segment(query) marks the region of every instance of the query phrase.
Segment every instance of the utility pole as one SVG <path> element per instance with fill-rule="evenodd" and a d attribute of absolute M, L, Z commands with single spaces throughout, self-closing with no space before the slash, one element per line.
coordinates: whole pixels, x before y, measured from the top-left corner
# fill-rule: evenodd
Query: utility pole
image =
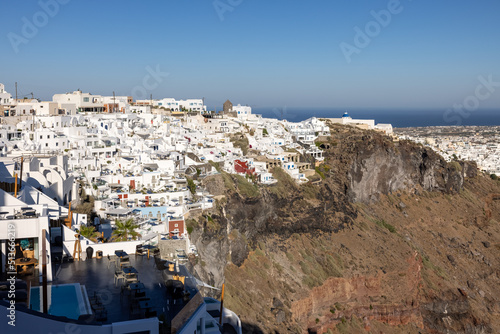
<path fill-rule="evenodd" d="M 16 96 L 16 103 L 18 98 L 17 87 L 17 82 L 15 82 L 15 86 Z"/>

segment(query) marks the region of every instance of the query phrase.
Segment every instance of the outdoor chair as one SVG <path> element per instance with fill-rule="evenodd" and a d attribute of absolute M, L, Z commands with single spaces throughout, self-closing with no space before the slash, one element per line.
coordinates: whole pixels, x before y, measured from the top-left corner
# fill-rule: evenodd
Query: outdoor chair
<path fill-rule="evenodd" d="M 102 304 L 99 296 L 95 290 L 93 294 L 93 295 L 89 297 L 89 301 L 91 304 L 92 305 L 98 305 Z"/>
<path fill-rule="evenodd" d="M 138 245 L 137 244 L 136 249 L 135 255 L 137 256 L 138 255 L 142 256 L 146 254 L 146 252 L 143 247 L 142 245 Z"/>
<path fill-rule="evenodd" d="M 95 316 L 96 316 L 95 320 L 100 322 L 107 321 L 107 311 L 104 309 L 103 309 L 96 312 L 95 311 Z"/>
<path fill-rule="evenodd" d="M 127 275 L 125 279 L 127 284 L 133 283 L 137 283 L 138 281 L 138 276 L 135 274 L 130 274 L 132 275 Z"/>
<path fill-rule="evenodd" d="M 116 258 L 113 258 L 113 259 L 109 256 L 111 255 L 107 255 L 108 261 L 108 270 L 111 264 L 112 262 L 113 264 L 116 268 Z"/>
<path fill-rule="evenodd" d="M 120 267 L 129 266 L 130 266 L 130 263 L 128 255 L 127 257 L 126 257 L 119 259 L 119 263 Z"/>
<path fill-rule="evenodd" d="M 154 256 L 154 265 L 155 265 L 157 269 L 161 271 L 166 269 L 165 264 L 166 261 L 161 259 L 160 257 L 156 256 Z"/>
<path fill-rule="evenodd" d="M 105 309 L 103 305 L 104 304 L 91 304 L 91 307 L 94 312 L 98 312 L 106 310 Z"/>
<path fill-rule="evenodd" d="M 124 280 L 124 281 L 126 280 L 126 276 L 124 272 L 120 270 L 119 271 L 115 271 L 114 280 L 115 286 L 116 286 L 119 280 Z"/>

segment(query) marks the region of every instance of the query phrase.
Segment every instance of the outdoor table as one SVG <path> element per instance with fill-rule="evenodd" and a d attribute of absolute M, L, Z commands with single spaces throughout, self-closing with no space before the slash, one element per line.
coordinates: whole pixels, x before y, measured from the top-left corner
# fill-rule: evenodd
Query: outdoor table
<path fill-rule="evenodd" d="M 34 258 L 18 258 L 20 259 L 16 259 L 15 262 L 16 267 L 19 266 L 25 266 L 27 267 L 32 265 L 35 266 L 38 262 L 38 260 Z M 24 259 L 28 259 L 28 261 L 21 261 Z"/>
<path fill-rule="evenodd" d="M 34 258 L 19 258 L 15 260 L 15 264 L 18 265 L 22 265 L 24 266 L 37 264 L 38 262 L 39 261 Z M 30 259 L 27 261 L 21 261 L 24 259 Z"/>
<path fill-rule="evenodd" d="M 129 284 L 129 289 L 133 291 L 136 290 L 136 291 L 143 290 L 145 287 L 143 283 L 139 282 L 140 283 L 135 283 Z"/>
<path fill-rule="evenodd" d="M 128 275 L 129 274 L 138 273 L 138 271 L 133 267 L 127 267 L 122 269 L 124 273 Z"/>
<path fill-rule="evenodd" d="M 121 252 L 115 251 L 115 255 L 120 258 L 127 256 L 129 255 L 125 252 L 123 251 L 121 251 Z"/>

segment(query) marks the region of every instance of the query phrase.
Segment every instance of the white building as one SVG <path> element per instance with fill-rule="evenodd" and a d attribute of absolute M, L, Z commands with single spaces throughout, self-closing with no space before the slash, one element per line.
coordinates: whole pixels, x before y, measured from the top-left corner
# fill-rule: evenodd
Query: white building
<path fill-rule="evenodd" d="M 93 95 L 89 93 L 84 93 L 79 90 L 71 93 L 59 94 L 53 95 L 53 101 L 58 103 L 62 105 L 65 104 L 74 104 L 78 112 L 104 112 L 105 110 L 104 101 L 102 96 L 98 95 Z"/>
<path fill-rule="evenodd" d="M 237 114 L 237 118 L 241 120 L 248 120 L 250 117 L 251 119 L 252 112 L 252 108 L 249 106 L 241 106 L 239 103 L 237 106 L 233 106 L 232 111 L 236 113 Z"/>
<path fill-rule="evenodd" d="M 26 203 L 18 199 L 1 189 L 0 190 L 0 260 L 1 264 L 0 271 L 4 273 L 11 270 L 6 266 L 9 254 L 9 242 L 13 241 L 15 245 L 15 258 L 34 258 L 40 265 L 43 257 L 42 250 L 42 243 L 44 238 L 47 246 L 47 277 L 50 282 L 52 279 L 52 266 L 50 263 L 51 256 L 50 247 L 49 218 L 47 210 L 47 205 L 40 204 L 27 207 Z M 42 233 L 45 229 L 45 235 Z"/>
<path fill-rule="evenodd" d="M 193 111 L 206 111 L 206 107 L 203 103 L 203 99 L 189 99 L 185 100 L 182 100 L 178 101 L 179 105 L 179 107 L 186 109 L 184 110 Z"/>
<path fill-rule="evenodd" d="M 164 99 L 152 101 L 154 106 L 163 107 L 172 111 L 179 111 L 180 105 L 179 106 L 179 101 L 177 101 L 173 98 L 164 98 Z"/>
<path fill-rule="evenodd" d="M 0 83 L 0 105 L 11 105 L 13 101 L 12 100 L 12 95 L 9 93 L 5 91 L 5 87 L 4 84 Z"/>

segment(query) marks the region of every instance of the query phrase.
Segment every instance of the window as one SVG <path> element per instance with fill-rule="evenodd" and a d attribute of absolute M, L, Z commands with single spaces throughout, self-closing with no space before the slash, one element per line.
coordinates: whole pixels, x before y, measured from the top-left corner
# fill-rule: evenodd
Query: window
<path fill-rule="evenodd" d="M 83 100 L 83 102 L 89 102 L 89 98 L 88 97 L 84 97 Z"/>
<path fill-rule="evenodd" d="M 178 224 L 175 224 L 174 227 L 178 227 Z"/>
<path fill-rule="evenodd" d="M 59 146 L 59 144 L 60 143 L 56 142 L 56 146 Z"/>

